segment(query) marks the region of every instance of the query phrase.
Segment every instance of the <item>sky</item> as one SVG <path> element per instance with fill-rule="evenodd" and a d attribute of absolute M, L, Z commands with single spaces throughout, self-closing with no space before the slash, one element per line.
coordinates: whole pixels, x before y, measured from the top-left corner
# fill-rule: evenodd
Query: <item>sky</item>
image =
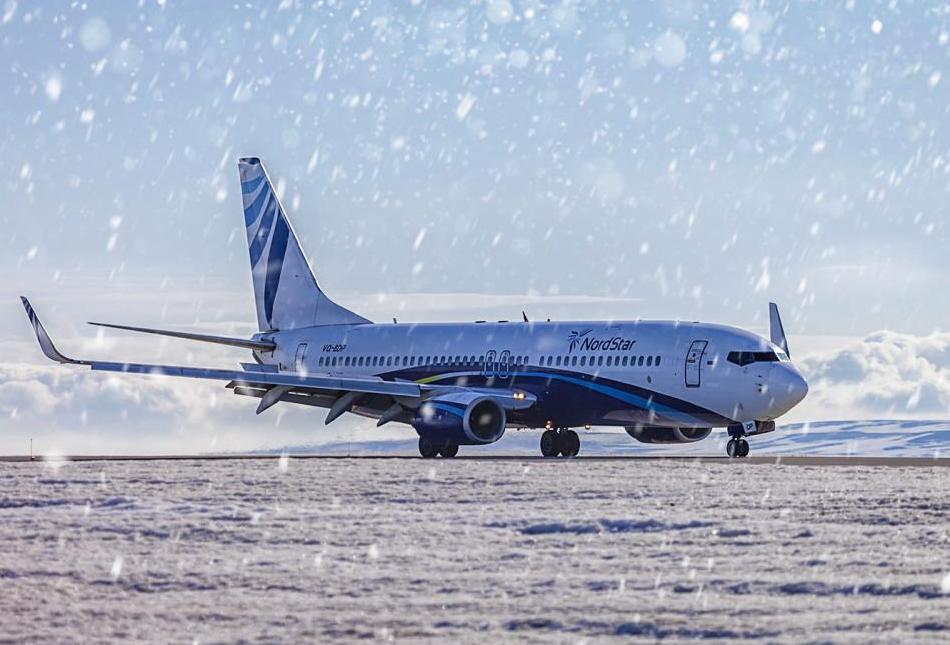
<path fill-rule="evenodd" d="M 248 358 L 239 352 L 98 332 L 83 322 L 94 320 L 244 334 L 256 331 L 235 163 L 240 156 L 260 156 L 274 179 L 322 286 L 338 301 L 375 320 L 465 320 L 529 316 L 563 319 L 667 318 L 723 322 L 765 333 L 767 302 L 776 301 L 813 391 L 793 420 L 886 417 L 945 418 L 950 411 L 950 205 L 950 5 L 924 2 L 469 2 L 141 2 L 31 3 L 0 0 L 0 119 L 0 221 L 6 234 L 0 242 L 0 453 L 19 449 L 28 433 L 63 451 L 94 445 L 117 450 L 242 449 L 328 437 L 319 411 L 288 410 L 257 419 L 252 401 L 236 400 L 215 384 L 183 384 L 79 374 L 42 363 L 16 296 L 27 293 L 63 349 L 131 360 L 187 360 L 227 366 Z M 370 422 L 345 421 L 338 432 L 346 436 L 375 433 Z"/>

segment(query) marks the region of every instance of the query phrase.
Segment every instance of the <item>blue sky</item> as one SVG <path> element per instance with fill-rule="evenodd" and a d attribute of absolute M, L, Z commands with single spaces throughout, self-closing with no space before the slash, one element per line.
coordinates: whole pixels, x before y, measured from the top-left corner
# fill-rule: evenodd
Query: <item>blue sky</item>
<path fill-rule="evenodd" d="M 324 288 L 383 321 L 395 313 L 407 319 L 517 317 L 523 305 L 537 318 L 662 317 L 714 320 L 762 329 L 767 301 L 781 302 L 788 330 L 816 348 L 821 338 L 860 338 L 882 329 L 921 338 L 947 329 L 950 301 L 947 221 L 950 217 L 950 78 L 944 78 L 950 47 L 950 10 L 933 3 L 492 2 L 239 3 L 2 3 L 0 81 L 0 188 L 4 234 L 0 249 L 0 332 L 12 361 L 34 362 L 15 295 L 31 293 L 59 333 L 102 344 L 81 322 L 93 318 L 250 331 L 253 314 L 235 165 L 239 155 L 260 155 L 283 188 L 284 200 Z M 155 352 L 132 343 L 127 351 Z"/>

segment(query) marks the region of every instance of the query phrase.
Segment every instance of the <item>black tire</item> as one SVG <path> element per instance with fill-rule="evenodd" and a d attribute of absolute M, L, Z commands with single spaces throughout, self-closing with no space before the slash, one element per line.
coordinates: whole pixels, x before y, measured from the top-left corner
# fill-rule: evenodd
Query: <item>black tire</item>
<path fill-rule="evenodd" d="M 559 453 L 559 439 L 557 431 L 548 429 L 542 435 L 540 441 L 540 446 L 541 452 L 544 457 L 556 457 Z"/>
<path fill-rule="evenodd" d="M 739 448 L 738 439 L 732 438 L 727 442 L 726 449 L 727 455 L 731 458 L 739 457 L 738 452 Z"/>
<path fill-rule="evenodd" d="M 748 441 L 744 439 L 740 439 L 738 442 L 738 450 L 737 457 L 744 458 L 748 456 L 750 449 Z"/>
<path fill-rule="evenodd" d="M 445 443 L 439 451 L 439 454 L 444 458 L 453 458 L 458 454 L 459 446 L 454 443 Z"/>
<path fill-rule="evenodd" d="M 566 457 L 574 457 L 578 455 L 580 448 L 580 439 L 577 433 L 572 430 L 564 430 L 559 435 L 561 447 L 560 454 Z"/>
<path fill-rule="evenodd" d="M 425 437 L 420 437 L 418 444 L 419 453 L 424 458 L 432 458 L 436 457 L 439 451 L 437 444 L 430 439 Z"/>

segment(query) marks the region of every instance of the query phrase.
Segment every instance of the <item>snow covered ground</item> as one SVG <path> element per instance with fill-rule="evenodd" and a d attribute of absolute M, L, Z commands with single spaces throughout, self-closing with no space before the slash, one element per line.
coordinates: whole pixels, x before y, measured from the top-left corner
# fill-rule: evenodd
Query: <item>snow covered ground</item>
<path fill-rule="evenodd" d="M 301 641 L 324 642 L 372 638 L 435 642 L 597 642 L 614 639 L 727 640 L 870 642 L 944 641 L 950 631 L 950 562 L 947 556 L 950 468 L 809 467 L 742 462 L 546 460 L 298 460 L 276 457 L 262 460 L 35 463 L 6 463 L 0 473 L 0 640 L 54 642 L 113 640 L 140 642 Z"/>
<path fill-rule="evenodd" d="M 950 421 L 905 421 L 876 420 L 872 421 L 828 421 L 805 424 L 779 425 L 776 432 L 749 439 L 753 455 L 803 455 L 822 456 L 933 457 L 950 456 Z M 633 440 L 622 430 L 595 429 L 581 432 L 582 455 L 664 455 L 721 456 L 725 454 L 726 433 L 719 432 L 698 443 L 678 445 L 646 445 Z M 411 455 L 417 454 L 415 433 L 410 429 L 395 431 L 399 438 L 347 443 L 317 443 L 294 446 L 268 451 L 277 452 L 346 455 L 376 455 L 380 454 Z M 539 431 L 509 431 L 502 440 L 490 446 L 460 448 L 461 455 L 498 454 L 526 456 L 539 454 Z M 394 433 L 385 428 L 379 431 L 381 438 Z"/>

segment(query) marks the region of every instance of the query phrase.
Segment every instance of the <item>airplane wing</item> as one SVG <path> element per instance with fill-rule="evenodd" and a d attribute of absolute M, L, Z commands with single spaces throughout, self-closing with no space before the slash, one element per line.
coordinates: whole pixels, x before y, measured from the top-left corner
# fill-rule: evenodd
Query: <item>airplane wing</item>
<path fill-rule="evenodd" d="M 213 368 L 82 360 L 70 358 L 61 353 L 55 346 L 26 297 L 21 297 L 24 306 L 42 351 L 48 358 L 59 363 L 89 366 L 94 371 L 120 372 L 132 374 L 159 375 L 225 381 L 233 388 L 261 388 L 274 391 L 271 396 L 263 397 L 258 413 L 262 412 L 288 394 L 295 392 L 325 393 L 335 396 L 343 395 L 374 394 L 420 400 L 425 398 L 432 392 L 458 388 L 453 387 L 425 385 L 406 381 L 387 381 L 379 378 L 347 377 L 289 372 L 271 372 L 260 370 L 234 370 Z M 511 409 L 522 409 L 533 404 L 536 399 L 533 395 L 505 390 L 495 390 L 490 393 L 504 407 Z"/>
<path fill-rule="evenodd" d="M 58 351 L 30 303 L 25 297 L 21 298 L 43 353 L 53 361 L 65 364 L 85 365 L 96 371 L 103 371 L 229 381 L 244 384 L 287 386 L 337 391 L 341 390 L 372 394 L 389 394 L 395 396 L 419 397 L 423 388 L 415 383 L 386 381 L 379 379 L 357 378 L 282 372 L 270 372 L 247 370 L 233 370 L 210 368 L 81 360 L 70 358 Z"/>

